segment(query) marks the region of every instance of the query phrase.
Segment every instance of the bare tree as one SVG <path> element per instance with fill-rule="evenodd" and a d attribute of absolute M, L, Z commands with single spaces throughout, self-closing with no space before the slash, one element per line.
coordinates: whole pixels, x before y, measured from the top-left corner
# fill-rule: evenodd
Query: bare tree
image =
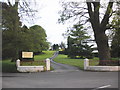
<path fill-rule="evenodd" d="M 58 20 L 63 22 L 71 18 L 73 19 L 77 19 L 78 22 L 82 22 L 83 25 L 89 22 L 90 22 L 92 29 L 94 33 L 94 37 L 98 48 L 100 63 L 98 63 L 102 65 L 102 61 L 105 60 L 110 60 L 111 56 L 110 53 L 110 49 L 108 43 L 108 37 L 105 32 L 106 32 L 106 31 L 109 27 L 109 20 L 113 13 L 113 9 L 112 11 L 113 5 L 113 1 L 109 0 L 108 4 L 106 4 L 107 7 L 103 9 L 107 9 L 104 12 L 101 19 L 101 14 L 100 16 L 101 11 L 100 10 L 102 6 L 103 8 L 103 5 L 101 5 L 100 0 L 86 0 L 86 4 L 85 2 L 84 5 L 79 2 L 63 2 L 62 5 L 64 9 L 61 13 L 61 18 Z M 86 18 L 88 19 L 85 19 Z"/>
<path fill-rule="evenodd" d="M 35 13 L 38 12 L 34 7 L 34 10 L 31 6 L 37 5 L 36 4 L 36 0 L 29 0 L 31 1 L 25 0 L 15 0 L 14 2 L 10 2 L 10 0 L 7 0 L 9 6 L 13 6 L 12 5 L 16 6 L 16 9 L 19 14 L 20 18 L 21 21 L 25 20 L 26 21 L 29 23 L 33 24 L 35 20 Z"/>

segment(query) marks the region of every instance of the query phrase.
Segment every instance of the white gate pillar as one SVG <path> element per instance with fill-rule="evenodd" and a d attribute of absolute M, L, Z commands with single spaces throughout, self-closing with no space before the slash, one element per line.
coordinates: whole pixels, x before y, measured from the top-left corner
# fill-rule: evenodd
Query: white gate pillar
<path fill-rule="evenodd" d="M 85 58 L 87 59 L 84 59 L 84 70 L 86 70 L 89 65 L 89 59 Z"/>
<path fill-rule="evenodd" d="M 49 71 L 50 69 L 50 59 L 48 57 L 46 60 L 46 70 Z"/>
<path fill-rule="evenodd" d="M 19 67 L 20 66 L 20 62 L 19 58 L 16 62 L 16 66 Z"/>

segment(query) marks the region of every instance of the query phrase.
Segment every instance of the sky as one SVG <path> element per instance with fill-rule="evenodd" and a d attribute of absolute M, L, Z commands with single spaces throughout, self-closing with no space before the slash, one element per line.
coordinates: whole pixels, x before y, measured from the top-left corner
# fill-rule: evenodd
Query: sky
<path fill-rule="evenodd" d="M 68 27 L 72 27 L 72 24 L 74 23 L 68 23 L 68 22 L 64 24 L 60 23 L 58 23 L 58 19 L 60 18 L 60 14 L 57 13 L 61 10 L 62 10 L 62 8 L 60 2 L 61 1 L 65 1 L 63 0 L 30 0 L 31 4 L 32 7 L 30 8 L 37 9 L 38 11 L 35 16 L 34 19 L 34 21 L 28 23 L 26 20 L 22 20 L 23 24 L 27 25 L 29 27 L 33 25 L 39 25 L 41 26 L 45 29 L 47 36 L 48 43 L 49 41 L 52 45 L 54 44 L 60 44 L 62 42 L 67 44 L 67 38 L 63 37 L 62 34 L 66 32 Z M 84 0 L 64 0 L 67 1 L 79 1 L 84 2 Z M 35 4 L 36 1 L 36 6 Z"/>
<path fill-rule="evenodd" d="M 70 25 L 68 24 L 63 25 L 62 22 L 60 25 L 58 22 L 58 18 L 61 16 L 57 13 L 60 11 L 61 7 L 60 3 L 59 5 L 59 0 L 42 0 L 38 2 L 37 1 L 35 6 L 33 5 L 35 10 L 36 8 L 38 11 L 35 16 L 36 19 L 35 19 L 33 23 L 28 23 L 27 21 L 23 20 L 23 23 L 27 25 L 28 27 L 34 25 L 38 25 L 42 26 L 45 30 L 47 35 L 47 39 L 49 43 L 50 42 L 53 44 L 60 44 L 62 42 L 66 43 L 66 38 L 65 38 L 61 35 L 66 32 L 64 31 L 66 31 L 68 26 Z M 34 5 L 34 2 L 33 3 Z"/>

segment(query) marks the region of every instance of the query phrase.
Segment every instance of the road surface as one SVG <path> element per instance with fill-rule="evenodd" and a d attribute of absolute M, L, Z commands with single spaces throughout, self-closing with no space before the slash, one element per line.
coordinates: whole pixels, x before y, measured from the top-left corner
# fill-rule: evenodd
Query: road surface
<path fill-rule="evenodd" d="M 32 73 L 3 73 L 3 76 L 2 81 L 3 79 L 2 86 L 4 88 L 96 88 L 98 87 L 111 85 L 110 86 L 106 88 L 117 88 L 118 86 L 118 72 L 96 72 L 80 71 L 71 71 L 69 72 L 48 72 Z"/>

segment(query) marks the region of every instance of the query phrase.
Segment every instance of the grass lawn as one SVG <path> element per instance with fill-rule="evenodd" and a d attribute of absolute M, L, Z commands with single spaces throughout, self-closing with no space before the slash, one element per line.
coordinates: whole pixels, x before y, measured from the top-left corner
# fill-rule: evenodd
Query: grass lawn
<path fill-rule="evenodd" d="M 54 61 L 59 63 L 66 64 L 78 67 L 78 68 L 83 70 L 84 68 L 84 59 L 71 59 L 66 56 L 68 55 L 59 54 L 54 60 Z M 91 65 L 89 66 L 94 66 L 99 64 L 99 58 L 95 57 L 92 59 L 88 59 L 90 60 L 89 64 Z M 113 58 L 110 60 L 118 60 L 118 58 Z"/>
<path fill-rule="evenodd" d="M 36 55 L 35 54 L 34 59 L 38 61 L 39 60 L 44 60 L 48 58 L 52 57 L 55 51 L 44 51 L 42 52 L 46 54 Z"/>
<path fill-rule="evenodd" d="M 60 54 L 53 60 L 56 62 L 64 64 L 72 65 L 78 67 L 78 68 L 83 70 L 84 68 L 84 59 L 71 59 L 66 56 L 68 55 L 64 55 Z M 97 65 L 98 63 L 98 58 L 94 58 L 93 60 L 97 63 L 93 63 L 93 62 L 89 64 L 92 65 Z M 90 58 L 90 60 L 91 60 L 91 59 Z"/>
<path fill-rule="evenodd" d="M 11 62 L 11 60 L 9 59 L 1 61 L 0 60 L 0 65 L 2 62 L 2 72 L 13 72 L 11 73 L 15 72 L 13 73 L 18 72 L 16 69 L 16 62 Z M 46 54 L 39 55 L 35 55 L 34 58 L 35 61 L 42 61 L 46 59 L 47 58 L 53 57 L 52 56 L 55 51 L 42 51 Z M 23 65 L 27 65 L 25 66 L 32 65 L 29 63 L 23 63 Z M 37 65 L 39 64 L 35 62 L 36 63 L 31 64 L 33 65 Z M 44 65 L 46 64 L 42 63 L 40 64 L 38 65 Z M 51 69 L 52 70 L 53 70 L 52 66 Z"/>

